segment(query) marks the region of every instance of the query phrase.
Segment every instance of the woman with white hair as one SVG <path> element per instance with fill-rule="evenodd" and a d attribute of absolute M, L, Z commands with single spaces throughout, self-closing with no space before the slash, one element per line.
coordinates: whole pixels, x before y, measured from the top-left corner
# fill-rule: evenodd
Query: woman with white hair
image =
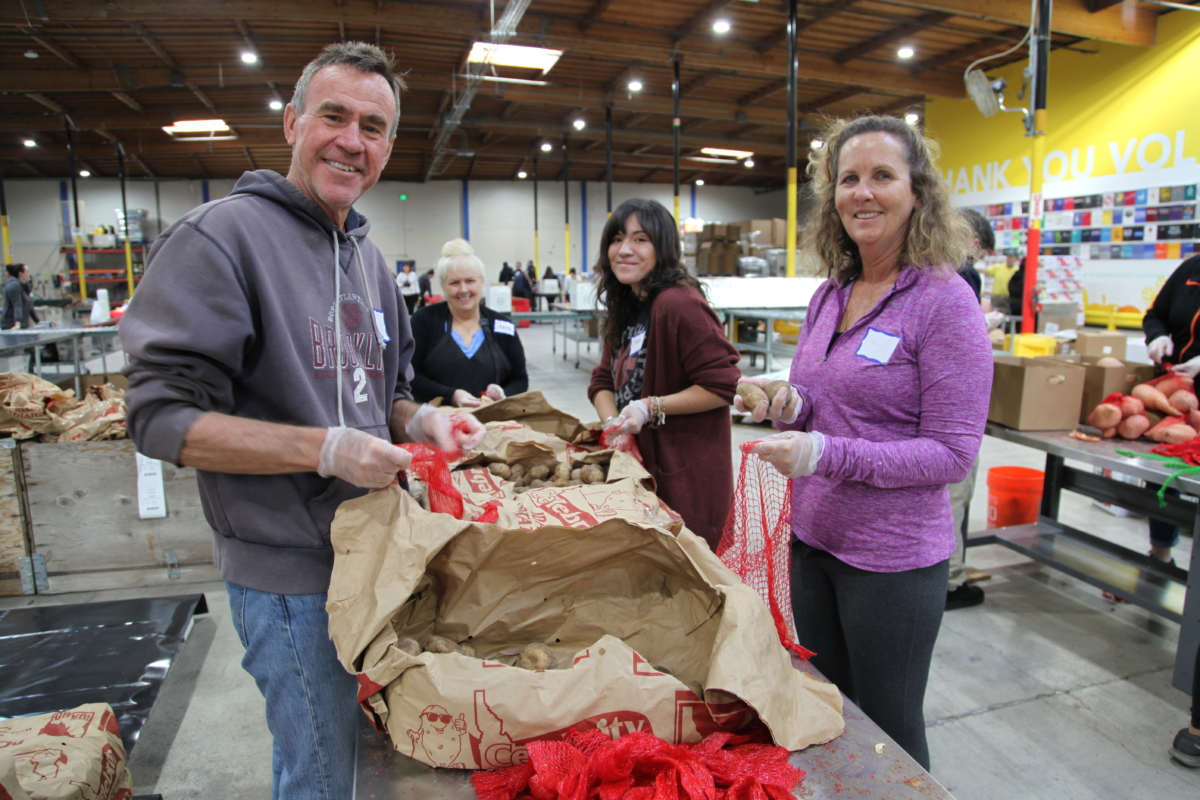
<path fill-rule="evenodd" d="M 479 406 L 483 395 L 495 400 L 527 391 L 528 383 L 524 353 L 514 323 L 507 317 L 480 305 L 485 285 L 484 266 L 469 243 L 462 239 L 454 239 L 445 244 L 434 274 L 445 295 L 445 302 L 420 308 L 410 321 L 416 348 L 412 358 L 414 399 L 425 403 L 437 397 L 458 407 Z"/>

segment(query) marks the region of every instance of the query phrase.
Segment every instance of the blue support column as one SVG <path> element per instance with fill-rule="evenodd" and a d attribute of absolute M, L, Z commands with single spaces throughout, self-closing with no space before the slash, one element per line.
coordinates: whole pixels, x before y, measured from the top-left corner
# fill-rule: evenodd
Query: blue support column
<path fill-rule="evenodd" d="M 462 208 L 463 230 L 463 238 L 469 242 L 470 236 L 469 205 L 469 182 L 466 180 L 462 180 Z"/>
<path fill-rule="evenodd" d="M 581 181 L 581 246 L 582 250 L 581 255 L 581 274 L 588 275 L 588 235 L 587 231 L 588 227 L 587 208 L 587 181 Z"/>
<path fill-rule="evenodd" d="M 209 182 L 208 180 L 204 180 L 201 182 L 202 198 L 202 203 L 208 203 L 210 199 Z"/>
<path fill-rule="evenodd" d="M 694 181 L 691 185 L 690 197 L 691 199 L 691 210 L 689 216 L 693 218 L 697 217 L 697 187 Z"/>

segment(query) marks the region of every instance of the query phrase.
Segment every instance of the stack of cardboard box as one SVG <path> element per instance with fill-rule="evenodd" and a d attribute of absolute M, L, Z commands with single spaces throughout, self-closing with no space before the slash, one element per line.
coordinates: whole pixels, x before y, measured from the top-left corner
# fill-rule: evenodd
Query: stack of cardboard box
<path fill-rule="evenodd" d="M 712 223 L 705 225 L 700 238 L 696 261 L 697 273 L 701 275 L 738 275 L 738 267 L 740 227 L 739 223 Z"/>

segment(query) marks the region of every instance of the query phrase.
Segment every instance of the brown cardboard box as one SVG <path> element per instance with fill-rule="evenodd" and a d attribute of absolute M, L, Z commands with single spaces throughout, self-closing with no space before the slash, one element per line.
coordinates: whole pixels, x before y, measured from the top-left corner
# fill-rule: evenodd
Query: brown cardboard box
<path fill-rule="evenodd" d="M 1125 359 L 1128 336 L 1124 333 L 1114 332 L 1079 331 L 1074 347 L 1074 353 L 1089 356 L 1107 356 L 1121 360 Z"/>
<path fill-rule="evenodd" d="M 785 248 L 787 245 L 787 223 L 786 219 L 773 219 L 772 224 L 771 243 L 773 247 L 780 248 Z"/>
<path fill-rule="evenodd" d="M 1054 430 L 1074 428 L 1077 424 L 1087 370 L 1083 366 L 1051 358 L 1036 359 L 1007 356 L 994 356 L 994 376 L 987 420 L 1019 430 Z"/>
<path fill-rule="evenodd" d="M 1052 335 L 1062 330 L 1073 330 L 1079 327 L 1078 307 L 1075 303 L 1065 302 L 1049 302 L 1042 304 L 1043 311 L 1037 314 L 1037 333 L 1048 333 Z"/>
<path fill-rule="evenodd" d="M 1116 392 L 1128 395 L 1134 386 L 1155 378 L 1155 365 L 1132 362 L 1124 362 L 1124 366 L 1103 367 L 1095 365 L 1099 360 L 1109 356 L 1072 354 L 1066 355 L 1047 356 L 1036 360 L 1058 361 L 1084 366 L 1086 373 L 1079 416 L 1079 422 L 1086 422 L 1088 415 L 1106 396 Z"/>
<path fill-rule="evenodd" d="M 740 235 L 741 227 L 739 223 L 711 223 L 704 226 L 704 239 L 709 239 L 716 241 L 734 242 L 738 241 Z"/>
<path fill-rule="evenodd" d="M 712 251 L 715 243 L 711 241 L 704 241 L 700 243 L 696 257 L 696 273 L 699 275 L 708 275 L 712 274 Z"/>
<path fill-rule="evenodd" d="M 683 251 L 685 255 L 696 255 L 700 244 L 702 233 L 690 231 L 682 234 L 683 246 Z"/>
<path fill-rule="evenodd" d="M 753 244 L 762 245 L 766 245 L 771 244 L 773 223 L 772 219 L 758 219 L 756 220 L 747 220 L 740 223 L 741 236 L 749 241 Z"/>
<path fill-rule="evenodd" d="M 740 245 L 736 242 L 714 243 L 713 264 L 713 273 L 723 275 L 738 275 L 738 269 L 737 260 L 740 254 Z"/>

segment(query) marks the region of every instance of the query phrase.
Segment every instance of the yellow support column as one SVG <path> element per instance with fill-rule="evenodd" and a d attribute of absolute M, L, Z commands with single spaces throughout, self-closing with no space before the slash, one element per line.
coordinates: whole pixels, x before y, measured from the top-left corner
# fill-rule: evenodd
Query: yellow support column
<path fill-rule="evenodd" d="M 131 244 L 127 234 L 124 240 L 124 244 L 128 289 L 128 296 L 131 300 L 135 290 L 135 285 L 133 271 Z"/>
<path fill-rule="evenodd" d="M 80 295 L 83 300 L 87 298 L 86 276 L 82 240 L 81 234 L 77 231 L 75 235 L 75 241 L 77 260 L 77 272 Z"/>
<path fill-rule="evenodd" d="M 786 275 L 790 278 L 795 277 L 797 206 L 797 167 L 789 167 L 788 174 L 787 216 Z"/>

